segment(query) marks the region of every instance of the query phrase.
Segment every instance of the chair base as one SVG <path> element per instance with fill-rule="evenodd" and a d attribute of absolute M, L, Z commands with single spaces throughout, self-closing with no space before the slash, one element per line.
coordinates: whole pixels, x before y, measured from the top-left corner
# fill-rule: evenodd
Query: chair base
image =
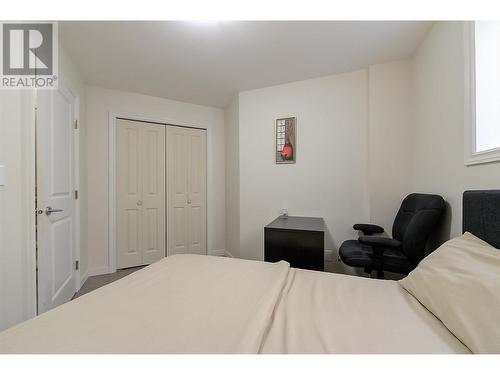
<path fill-rule="evenodd" d="M 377 270 L 376 271 L 376 278 L 379 279 L 384 279 L 385 275 L 384 276 L 384 271 L 380 269 L 379 269 Z M 370 275 L 371 278 L 372 276 L 372 269 L 365 267 L 364 270 L 364 272 Z"/>
<path fill-rule="evenodd" d="M 398 249 L 394 249 L 390 248 L 384 249 L 384 257 L 378 257 L 374 256 L 372 247 L 362 243 L 357 240 L 348 240 L 343 242 L 339 249 L 339 256 L 343 263 L 351 267 L 362 269 L 370 275 L 373 271 L 377 272 L 376 278 L 384 279 L 384 272 L 406 274 L 412 270 L 414 266 L 409 259 L 405 257 L 403 253 Z"/>

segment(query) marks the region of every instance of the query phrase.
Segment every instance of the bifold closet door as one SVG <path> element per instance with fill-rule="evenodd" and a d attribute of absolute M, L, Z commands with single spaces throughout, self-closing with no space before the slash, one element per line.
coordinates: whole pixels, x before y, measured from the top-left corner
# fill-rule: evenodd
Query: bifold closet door
<path fill-rule="evenodd" d="M 167 208 L 167 255 L 190 253 L 206 255 L 207 251 L 206 238 L 207 227 L 206 214 L 206 131 L 202 130 L 169 126 L 167 130 L 168 191 L 169 199 L 169 204 Z"/>
<path fill-rule="evenodd" d="M 116 165 L 116 203 L 117 231 L 116 235 L 117 251 L 117 268 L 124 268 L 153 263 L 165 256 L 165 126 L 126 120 L 117 120 Z"/>

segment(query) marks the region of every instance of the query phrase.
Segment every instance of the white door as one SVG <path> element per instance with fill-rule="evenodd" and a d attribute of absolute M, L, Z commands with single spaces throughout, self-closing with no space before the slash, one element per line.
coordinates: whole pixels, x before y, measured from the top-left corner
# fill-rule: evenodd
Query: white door
<path fill-rule="evenodd" d="M 75 243 L 75 214 L 74 135 L 75 122 L 74 105 L 74 98 L 68 91 L 61 87 L 57 90 L 40 90 L 37 95 L 36 130 L 37 162 L 37 233 L 38 249 L 37 254 L 38 280 L 38 313 L 42 313 L 71 299 L 76 290 Z"/>
<path fill-rule="evenodd" d="M 206 131 L 195 129 L 187 129 L 188 157 L 188 198 L 187 202 L 188 212 L 188 235 L 189 253 L 200 254 L 206 255 L 207 251 L 206 240 L 206 149 Z"/>
<path fill-rule="evenodd" d="M 117 175 L 116 179 L 117 193 L 117 268 L 124 268 L 153 263 L 165 256 L 165 126 L 126 120 L 117 120 L 117 150 L 116 167 Z"/>
<path fill-rule="evenodd" d="M 167 221 L 168 255 L 184 253 L 206 254 L 206 131 L 179 127 L 169 126 L 167 131 L 168 165 L 168 213 Z"/>

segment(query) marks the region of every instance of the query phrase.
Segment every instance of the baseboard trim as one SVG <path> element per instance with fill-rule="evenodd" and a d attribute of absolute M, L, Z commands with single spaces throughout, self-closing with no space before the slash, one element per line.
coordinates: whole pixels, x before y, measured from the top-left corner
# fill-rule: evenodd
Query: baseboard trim
<path fill-rule="evenodd" d="M 216 256 L 225 256 L 225 249 L 216 249 L 218 250 L 213 250 L 209 251 L 209 255 Z"/>
<path fill-rule="evenodd" d="M 325 248 L 324 253 L 324 260 L 327 261 L 334 261 L 336 256 L 336 251 L 332 250 L 326 250 Z"/>
<path fill-rule="evenodd" d="M 109 269 L 106 265 L 106 267 L 102 267 L 93 269 L 89 269 L 88 273 L 88 277 L 101 275 L 106 274 L 110 274 Z"/>
<path fill-rule="evenodd" d="M 234 256 L 227 250 L 224 251 L 224 256 L 232 258 L 234 258 Z"/>
<path fill-rule="evenodd" d="M 86 271 L 86 272 L 81 275 L 80 280 L 80 288 L 82 287 L 87 280 L 89 276 L 89 270 Z"/>

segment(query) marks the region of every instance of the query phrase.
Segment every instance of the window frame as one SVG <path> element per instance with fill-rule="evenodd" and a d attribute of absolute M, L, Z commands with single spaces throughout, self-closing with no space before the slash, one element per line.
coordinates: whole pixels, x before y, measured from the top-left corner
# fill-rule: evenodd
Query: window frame
<path fill-rule="evenodd" d="M 475 81 L 475 25 L 474 21 L 466 21 L 464 24 L 464 70 L 465 74 L 464 109 L 464 165 L 473 165 L 500 161 L 500 147 L 478 152 L 476 150 L 476 128 Z"/>

